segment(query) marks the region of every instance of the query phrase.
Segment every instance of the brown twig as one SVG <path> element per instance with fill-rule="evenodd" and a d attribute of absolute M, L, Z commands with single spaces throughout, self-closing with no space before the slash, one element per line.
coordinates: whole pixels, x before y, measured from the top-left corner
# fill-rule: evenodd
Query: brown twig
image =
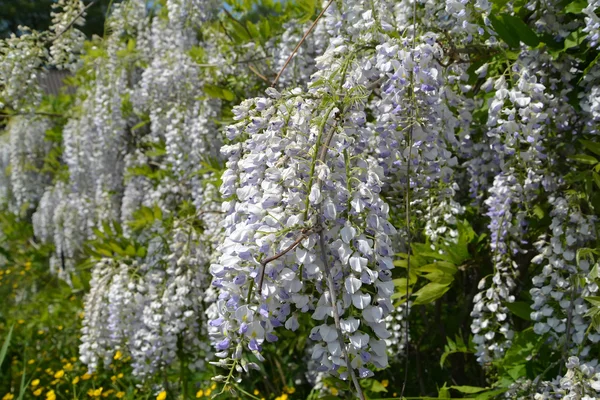
<path fill-rule="evenodd" d="M 300 41 L 294 49 L 277 75 L 271 86 L 274 87 L 277 83 L 282 74 L 302 44 L 315 27 L 318 22 L 322 17 L 326 11 L 333 2 L 333 0 L 330 0 L 306 32 Z"/>
<path fill-rule="evenodd" d="M 78 13 L 77 15 L 64 29 L 49 40 L 50 44 L 56 40 L 73 26 L 76 22 L 87 10 L 88 9 L 95 4 L 98 0 L 93 0 Z"/>
<path fill-rule="evenodd" d="M 301 243 L 304 239 L 308 238 L 309 233 L 311 232 L 311 228 L 305 228 L 292 244 L 282 251 L 272 256 L 268 257 L 260 262 L 261 266 L 261 273 L 258 282 L 258 294 L 261 295 L 266 266 L 270 262 L 274 261 L 291 251 Z"/>
<path fill-rule="evenodd" d="M 251 71 L 256 75 L 263 80 L 268 83 L 270 82 L 268 78 L 267 78 L 263 75 L 251 64 L 248 65 L 248 66 Z"/>

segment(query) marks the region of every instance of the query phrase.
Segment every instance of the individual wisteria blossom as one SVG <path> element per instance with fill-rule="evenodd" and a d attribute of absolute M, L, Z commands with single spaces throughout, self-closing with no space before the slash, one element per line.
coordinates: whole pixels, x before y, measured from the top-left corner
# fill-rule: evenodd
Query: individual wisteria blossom
<path fill-rule="evenodd" d="M 587 5 L 582 11 L 585 15 L 584 22 L 585 20 L 585 26 L 582 32 L 586 32 L 588 35 L 586 39 L 590 41 L 590 46 L 597 47 L 600 39 L 600 17 L 596 14 L 596 10 L 600 7 L 600 3 L 596 0 L 587 1 Z"/>
<path fill-rule="evenodd" d="M 445 11 L 451 18 L 449 25 L 452 32 L 457 36 L 467 36 L 463 39 L 467 42 L 472 42 L 475 36 L 481 36 L 485 33 L 485 29 L 480 25 L 479 18 L 486 20 L 492 9 L 492 2 L 485 0 L 468 1 L 462 0 L 445 0 Z"/>
<path fill-rule="evenodd" d="M 550 198 L 552 222 L 550 226 L 551 233 L 536 243 L 538 254 L 534 257 L 533 262 L 542 266 L 540 273 L 532 278 L 533 288 L 529 291 L 533 300 L 531 318 L 535 323 L 533 328 L 536 333 L 542 335 L 547 334 L 556 345 L 568 349 L 572 353 L 586 359 L 590 351 L 590 345 L 600 341 L 600 335 L 595 331 L 587 332 L 591 322 L 586 314 L 589 307 L 584 297 L 595 296 L 598 291 L 598 285 L 587 277 L 591 265 L 587 259 L 577 260 L 577 253 L 580 248 L 588 246 L 596 237 L 594 227 L 596 217 L 584 215 L 571 199 L 559 196 Z"/>
<path fill-rule="evenodd" d="M 580 400 L 592 400 L 600 397 L 600 373 L 597 360 L 587 363 L 581 362 L 579 358 L 575 356 L 570 356 L 565 364 L 567 371 L 564 376 L 558 376 L 550 381 L 543 381 L 540 386 L 539 391 L 532 396 L 535 400 L 557 399 Z"/>

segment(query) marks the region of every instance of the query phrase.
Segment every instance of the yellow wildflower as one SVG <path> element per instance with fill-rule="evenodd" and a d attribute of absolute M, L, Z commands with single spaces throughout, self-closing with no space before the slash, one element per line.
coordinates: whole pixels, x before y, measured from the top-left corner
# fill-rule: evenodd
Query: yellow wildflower
<path fill-rule="evenodd" d="M 161 392 L 157 395 L 156 400 L 165 400 L 167 396 L 167 395 L 166 391 L 163 391 Z"/>
<path fill-rule="evenodd" d="M 33 393 L 34 397 L 35 395 L 36 397 L 41 395 L 42 393 L 42 388 L 40 388 L 36 390 Z"/>
<path fill-rule="evenodd" d="M 209 388 L 205 390 L 205 396 L 208 396 L 206 397 L 210 396 L 212 389 Z"/>
<path fill-rule="evenodd" d="M 38 330 L 37 334 L 39 335 L 43 335 L 45 333 L 44 330 Z"/>
<path fill-rule="evenodd" d="M 254 389 L 253 394 L 255 395 L 259 395 L 260 393 L 258 389 Z"/>
<path fill-rule="evenodd" d="M 286 393 L 291 394 L 295 393 L 296 390 L 295 387 L 290 387 L 284 386 L 284 390 Z"/>
<path fill-rule="evenodd" d="M 70 363 L 68 363 L 63 366 L 63 367 L 65 371 L 72 371 L 73 369 L 73 365 Z"/>
<path fill-rule="evenodd" d="M 385 379 L 381 381 L 382 386 L 385 388 L 387 388 L 389 384 L 389 381 L 386 379 Z"/>
<path fill-rule="evenodd" d="M 78 383 L 80 379 L 79 376 L 77 376 L 72 380 L 72 384 L 74 385 Z"/>
<path fill-rule="evenodd" d="M 213 383 L 210 388 L 211 390 L 215 390 L 217 388 L 217 384 L 213 382 Z"/>
<path fill-rule="evenodd" d="M 204 394 L 204 392 L 201 388 L 196 394 L 196 398 L 199 398 L 203 396 Z"/>
<path fill-rule="evenodd" d="M 54 374 L 54 377 L 57 379 L 59 379 L 63 377 L 65 373 L 64 370 L 60 370 L 58 371 Z"/>
<path fill-rule="evenodd" d="M 117 350 L 113 358 L 115 359 L 113 360 L 119 360 L 122 356 L 122 352 L 119 350 Z"/>
<path fill-rule="evenodd" d="M 1 399 L 4 400 L 10 400 L 14 399 L 14 395 L 10 393 L 8 393 Z"/>
<path fill-rule="evenodd" d="M 35 387 L 39 385 L 40 381 L 39 379 L 36 379 L 32 381 L 31 384 L 32 387 Z"/>
<path fill-rule="evenodd" d="M 20 318 L 17 322 L 20 324 L 24 324 L 25 322 L 25 320 L 21 319 Z"/>
<path fill-rule="evenodd" d="M 51 390 L 46 393 L 46 400 L 56 400 L 56 395 L 54 391 L 55 390 Z"/>
<path fill-rule="evenodd" d="M 333 396 L 337 396 L 338 394 L 338 389 L 334 387 L 330 388 L 330 391 Z"/>
<path fill-rule="evenodd" d="M 121 391 L 119 392 L 117 392 L 115 396 L 120 399 L 124 397 L 125 396 L 125 392 Z"/>
<path fill-rule="evenodd" d="M 101 387 L 93 391 L 93 395 L 94 397 L 98 397 L 102 394 L 103 388 L 104 387 Z"/>
<path fill-rule="evenodd" d="M 124 374 L 123 373 L 119 373 L 117 376 L 118 380 L 119 379 L 123 378 Z"/>
<path fill-rule="evenodd" d="M 91 374 L 87 373 L 86 373 L 80 377 L 82 378 L 80 379 L 84 380 L 88 380 L 92 377 Z"/>
<path fill-rule="evenodd" d="M 60 324 L 57 328 L 59 331 L 63 329 L 63 326 L 61 325 Z"/>
<path fill-rule="evenodd" d="M 35 364 L 35 360 L 34 359 L 30 359 L 28 362 L 29 365 L 33 364 L 34 362 Z"/>

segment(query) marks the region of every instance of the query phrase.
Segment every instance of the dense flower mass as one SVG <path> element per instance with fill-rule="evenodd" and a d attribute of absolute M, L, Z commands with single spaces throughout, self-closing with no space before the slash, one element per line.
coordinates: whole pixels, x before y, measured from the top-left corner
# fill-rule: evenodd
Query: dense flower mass
<path fill-rule="evenodd" d="M 113 368 L 116 360 L 127 359 L 134 377 L 148 386 L 156 398 L 193 393 L 188 377 L 204 383 L 194 388 L 197 397 L 208 396 L 207 378 L 219 382 L 222 395 L 251 395 L 242 378 L 270 368 L 283 377 L 281 394 L 265 382 L 269 398 L 286 399 L 299 385 L 310 385 L 318 395 L 377 397 L 403 369 L 402 398 L 406 386 L 430 397 L 427 386 L 438 387 L 439 398 L 449 398 L 451 391 L 487 396 L 592 399 L 600 393 L 597 352 L 600 339 L 600 310 L 597 233 L 600 202 L 600 146 L 596 138 L 600 116 L 599 20 L 596 2 L 559 2 L 335 0 L 321 2 L 227 2 L 191 0 L 126 0 L 110 5 L 103 38 L 86 39 L 80 30 L 89 5 L 79 0 L 54 2 L 49 32 L 21 31 L 0 41 L 0 118 L 7 120 L 0 142 L 0 209 L 32 228 L 28 245 L 46 251 L 47 269 L 77 293 L 84 293 L 78 356 L 90 374 Z M 70 89 L 58 96 L 45 94 L 38 80 L 55 69 L 68 69 Z M 459 352 L 464 371 L 456 378 L 448 366 Z M 446 374 L 443 382 L 426 379 L 437 374 Z M 179 386 L 168 382 L 179 370 Z M 214 366 L 227 369 L 214 377 Z M 280 364 L 290 364 L 287 378 Z"/>

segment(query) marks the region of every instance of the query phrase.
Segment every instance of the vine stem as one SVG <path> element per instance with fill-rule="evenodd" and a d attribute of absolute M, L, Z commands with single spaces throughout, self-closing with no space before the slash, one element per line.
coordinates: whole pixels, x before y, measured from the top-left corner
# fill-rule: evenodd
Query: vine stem
<path fill-rule="evenodd" d="M 262 293 L 263 282 L 265 273 L 266 265 L 270 262 L 274 261 L 286 254 L 298 246 L 304 239 L 308 238 L 311 229 L 305 229 L 292 244 L 282 251 L 261 261 L 260 263 L 262 267 L 261 272 L 257 286 L 259 287 L 257 291 L 260 296 Z"/>
<path fill-rule="evenodd" d="M 330 294 L 330 299 L 332 307 L 332 311 L 337 334 L 338 342 L 341 348 L 344 357 L 346 361 L 346 365 L 357 395 L 360 400 L 365 400 L 365 397 L 354 370 L 351 364 L 350 358 L 344 340 L 341 324 L 340 316 L 337 307 L 337 299 L 333 277 L 327 263 L 326 245 L 324 235 L 324 224 L 321 206 L 319 203 L 317 215 L 317 228 L 319 232 L 319 240 L 322 264 L 323 263 L 327 286 Z M 328 149 L 336 130 L 338 119 L 336 119 L 333 125 L 327 134 L 319 150 L 318 162 L 324 163 Z M 319 187 L 322 185 L 322 180 L 317 176 L 317 180 Z"/>
<path fill-rule="evenodd" d="M 313 31 L 317 24 L 331 4 L 332 4 L 334 0 L 329 0 L 329 1 L 303 36 L 292 52 L 279 72 L 271 85 L 271 88 L 275 86 L 283 73 L 300 47 L 306 39 L 311 32 Z"/>
<path fill-rule="evenodd" d="M 359 399 L 365 400 L 365 398 L 353 368 L 351 364 L 349 355 L 343 337 L 343 333 L 341 327 L 340 316 L 337 307 L 337 298 L 333 278 L 330 270 L 327 265 L 327 257 L 325 247 L 326 247 L 323 230 L 323 219 L 320 205 L 317 217 L 318 221 L 318 225 L 321 229 L 319 233 L 319 240 L 321 252 L 321 257 L 324 267 L 328 289 L 330 294 L 330 298 L 333 311 L 333 316 L 337 334 L 338 342 L 342 350 L 343 355 L 346 360 L 346 364 L 349 374 L 354 385 Z"/>
<path fill-rule="evenodd" d="M 411 71 L 410 79 L 411 97 L 411 119 L 409 128 L 407 145 L 409 149 L 406 166 L 406 179 L 407 177 L 405 196 L 405 221 L 407 232 L 407 268 L 406 291 L 406 304 L 404 312 L 404 319 L 406 324 L 405 335 L 405 343 L 406 349 L 404 378 L 400 395 L 400 398 L 403 398 L 405 391 L 408 378 L 409 358 L 409 352 L 410 348 L 409 343 L 409 302 L 410 284 L 411 240 L 412 240 L 410 228 L 411 219 L 410 216 L 410 176 L 411 170 L 410 165 L 412 157 L 412 145 L 413 127 L 415 122 L 416 102 L 414 88 L 414 71 Z M 417 0 L 413 1 L 413 31 L 412 43 L 413 51 L 416 47 L 416 8 Z"/>

